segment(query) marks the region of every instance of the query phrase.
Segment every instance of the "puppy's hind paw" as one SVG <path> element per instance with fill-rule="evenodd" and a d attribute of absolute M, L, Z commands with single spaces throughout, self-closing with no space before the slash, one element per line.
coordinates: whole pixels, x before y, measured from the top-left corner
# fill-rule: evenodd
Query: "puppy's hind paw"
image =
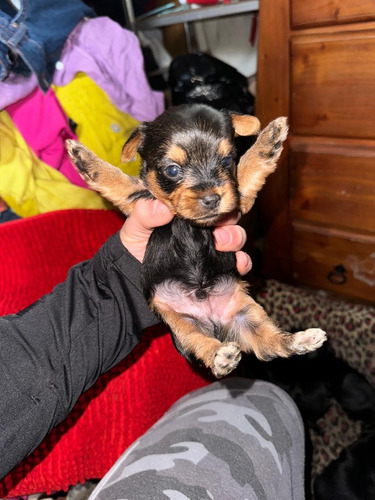
<path fill-rule="evenodd" d="M 222 345 L 216 353 L 214 360 L 214 365 L 212 371 L 216 378 L 220 378 L 228 374 L 234 370 L 237 366 L 241 358 L 241 352 L 239 347 L 235 342 L 231 342 Z"/>
<path fill-rule="evenodd" d="M 322 346 L 322 345 L 327 339 L 326 332 L 318 328 L 311 328 L 304 331 L 297 332 L 293 336 L 293 341 L 292 346 L 294 354 L 304 354 L 315 350 Z"/>

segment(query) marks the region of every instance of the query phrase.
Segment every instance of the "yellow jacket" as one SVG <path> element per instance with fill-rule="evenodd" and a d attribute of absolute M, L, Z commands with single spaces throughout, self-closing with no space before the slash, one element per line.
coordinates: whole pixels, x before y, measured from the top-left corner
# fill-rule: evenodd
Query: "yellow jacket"
<path fill-rule="evenodd" d="M 68 117 L 72 119 L 77 125 L 75 132 L 80 141 L 104 160 L 116 166 L 129 175 L 138 176 L 140 167 L 140 159 L 138 155 L 134 161 L 125 164 L 121 162 L 121 153 L 123 145 L 131 133 L 140 123 L 134 118 L 118 109 L 110 100 L 105 92 L 90 78 L 82 72 L 77 74 L 71 82 L 61 87 L 53 86 L 57 99 Z"/>
<path fill-rule="evenodd" d="M 22 217 L 26 217 L 55 210 L 76 208 L 97 209 L 114 208 L 98 194 L 90 190 L 74 185 L 58 171 L 39 160 L 27 144 L 21 135 L 6 111 L 0 111 L 0 196 L 15 213 Z"/>

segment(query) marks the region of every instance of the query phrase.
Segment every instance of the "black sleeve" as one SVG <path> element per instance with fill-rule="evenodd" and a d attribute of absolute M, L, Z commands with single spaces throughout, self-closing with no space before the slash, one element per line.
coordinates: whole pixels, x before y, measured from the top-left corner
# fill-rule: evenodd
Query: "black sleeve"
<path fill-rule="evenodd" d="M 39 445 L 49 431 L 67 415 L 83 392 L 93 385 L 99 376 L 124 358 L 138 343 L 145 328 L 159 322 L 149 309 L 140 287 L 140 263 L 123 247 L 118 233 L 109 239 L 91 260 L 78 264 L 70 270 L 66 280 L 55 287 L 53 291 L 19 313 L 0 318 L 0 448 L 1 452 L 0 467 L 0 479 L 4 476 Z"/>

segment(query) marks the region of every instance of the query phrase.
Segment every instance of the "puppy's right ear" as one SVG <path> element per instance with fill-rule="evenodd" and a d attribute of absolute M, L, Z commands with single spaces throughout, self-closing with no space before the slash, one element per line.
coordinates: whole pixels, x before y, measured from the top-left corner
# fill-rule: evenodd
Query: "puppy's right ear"
<path fill-rule="evenodd" d="M 142 124 L 136 129 L 134 130 L 128 139 L 125 143 L 122 150 L 121 156 L 121 160 L 125 163 L 131 161 L 135 157 L 137 152 L 143 141 L 144 137 L 144 128 Z"/>

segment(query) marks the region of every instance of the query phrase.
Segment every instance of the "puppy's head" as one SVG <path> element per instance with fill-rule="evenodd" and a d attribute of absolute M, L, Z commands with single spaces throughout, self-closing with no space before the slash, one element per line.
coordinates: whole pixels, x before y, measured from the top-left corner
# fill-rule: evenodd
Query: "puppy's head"
<path fill-rule="evenodd" d="M 234 145 L 235 133 L 242 136 L 258 134 L 260 126 L 259 121 L 253 116 L 231 114 L 225 111 L 218 111 L 206 105 L 183 105 L 169 109 L 152 122 L 144 123 L 133 133 L 124 146 L 122 153 L 122 161 L 129 161 L 138 151 L 143 160 L 141 177 L 152 195 L 167 205 L 174 214 L 203 226 L 212 225 L 224 215 L 238 209 L 238 195 L 236 179 L 236 153 Z"/>

